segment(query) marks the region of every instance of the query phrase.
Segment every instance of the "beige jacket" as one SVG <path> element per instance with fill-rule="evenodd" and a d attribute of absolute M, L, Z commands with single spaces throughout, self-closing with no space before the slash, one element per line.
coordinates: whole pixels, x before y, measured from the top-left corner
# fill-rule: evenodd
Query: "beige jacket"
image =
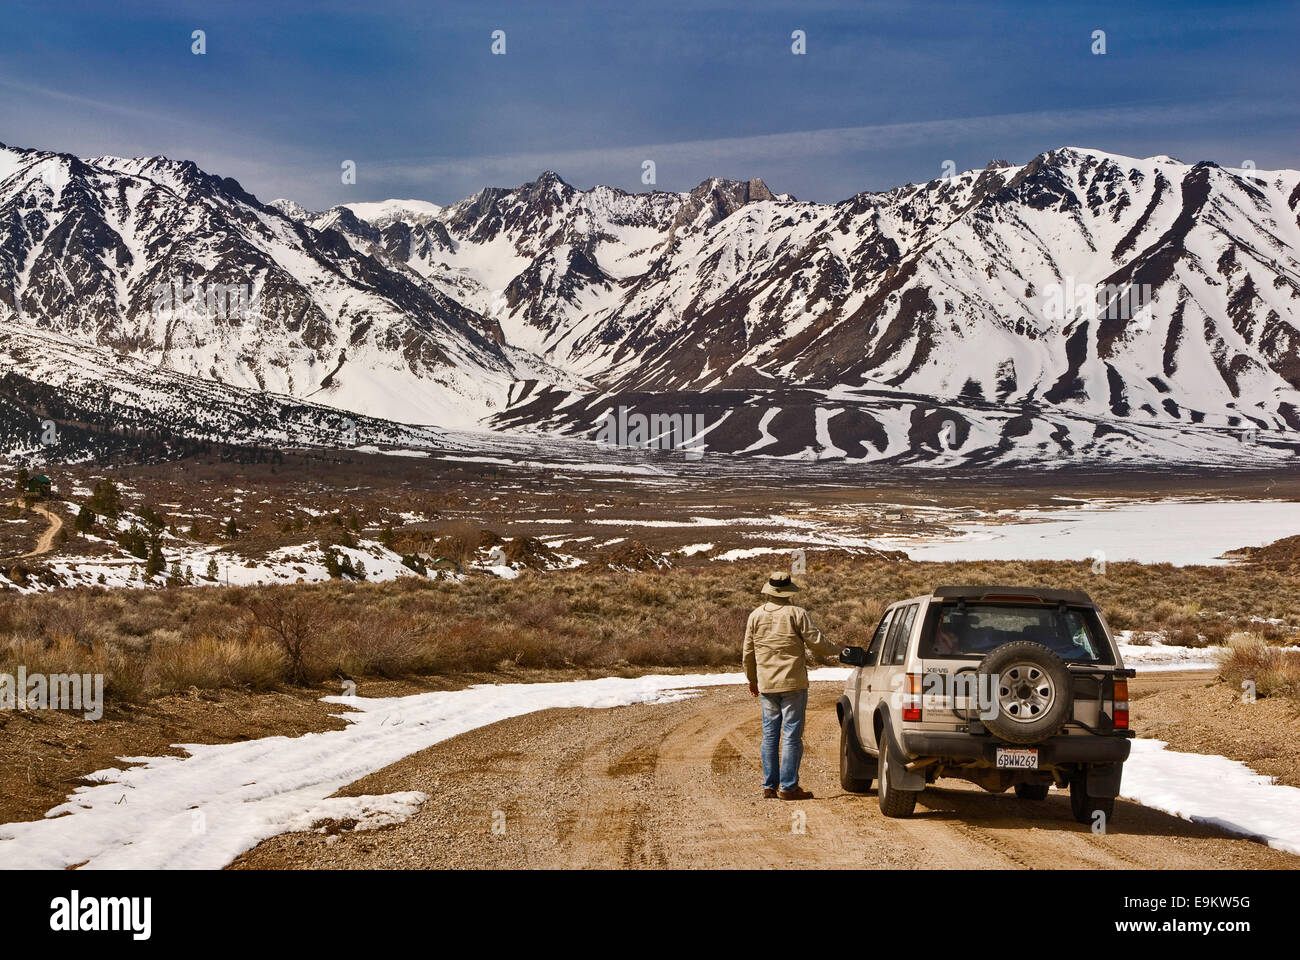
<path fill-rule="evenodd" d="M 757 684 L 760 693 L 778 693 L 806 689 L 809 685 L 804 645 L 825 656 L 838 655 L 839 648 L 828 642 L 803 608 L 787 602 L 769 601 L 754 610 L 749 616 L 744 641 L 743 656 L 745 672 L 751 686 Z"/>

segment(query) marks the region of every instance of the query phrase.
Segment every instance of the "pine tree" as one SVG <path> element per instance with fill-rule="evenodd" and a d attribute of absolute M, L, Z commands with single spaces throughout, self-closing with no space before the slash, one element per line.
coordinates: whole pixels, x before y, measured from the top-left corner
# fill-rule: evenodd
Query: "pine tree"
<path fill-rule="evenodd" d="M 146 564 L 144 576 L 146 580 L 151 580 L 166 569 L 165 560 L 160 547 L 159 543 L 155 541 L 152 545 Z"/>
<path fill-rule="evenodd" d="M 111 479 L 106 478 L 95 483 L 89 504 L 94 511 L 112 520 L 116 520 L 120 512 L 121 507 L 120 494 L 116 486 Z"/>
<path fill-rule="evenodd" d="M 238 537 L 238 529 L 232 516 L 225 525 L 224 534 L 227 539 L 232 541 Z"/>
<path fill-rule="evenodd" d="M 118 545 L 140 559 L 147 559 L 150 553 L 149 543 L 144 534 L 138 527 L 133 526 L 117 536 Z"/>
<path fill-rule="evenodd" d="M 211 557 L 208 562 L 205 574 L 206 579 L 210 581 L 217 581 L 219 574 L 219 569 L 215 557 Z"/>
<path fill-rule="evenodd" d="M 75 521 L 74 528 L 77 534 L 84 534 L 91 531 L 97 519 L 93 511 L 88 507 L 83 505 L 80 509 Z"/>
<path fill-rule="evenodd" d="M 153 532 L 161 531 L 166 525 L 166 517 L 150 505 L 146 504 L 140 508 L 139 514 L 148 529 Z"/>

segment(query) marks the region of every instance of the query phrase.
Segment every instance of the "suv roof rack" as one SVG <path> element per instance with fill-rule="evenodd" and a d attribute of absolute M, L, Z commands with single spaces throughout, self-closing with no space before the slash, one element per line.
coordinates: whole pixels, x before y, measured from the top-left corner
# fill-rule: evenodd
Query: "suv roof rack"
<path fill-rule="evenodd" d="M 1055 604 L 1059 603 L 1095 606 L 1090 597 L 1082 591 L 1074 590 L 1064 590 L 1022 586 L 937 586 L 932 593 L 936 599 L 961 599 L 971 601 L 1004 601 L 1033 602 L 1047 604 Z"/>

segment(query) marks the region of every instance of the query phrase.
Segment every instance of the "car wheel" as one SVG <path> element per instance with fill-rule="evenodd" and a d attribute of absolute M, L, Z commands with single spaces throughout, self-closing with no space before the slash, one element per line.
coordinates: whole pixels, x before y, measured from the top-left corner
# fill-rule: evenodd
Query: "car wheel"
<path fill-rule="evenodd" d="M 1046 799 L 1050 788 L 1049 784 L 1024 783 L 1015 785 L 1015 793 L 1018 798 L 1028 800 L 1041 801 Z"/>
<path fill-rule="evenodd" d="M 898 763 L 893 757 L 887 743 L 883 743 L 880 747 L 878 800 L 881 811 L 886 817 L 897 818 L 910 817 L 913 813 L 917 797 L 916 792 L 900 790 L 892 786 L 897 774 Z"/>
<path fill-rule="evenodd" d="M 852 741 L 851 718 L 847 718 L 841 725 L 840 738 L 840 780 L 842 788 L 847 792 L 862 794 L 869 792 L 873 778 L 860 776 L 862 764 L 856 746 Z"/>
<path fill-rule="evenodd" d="M 993 735 L 1006 742 L 1018 744 L 1038 743 L 1056 734 L 1072 715 L 1073 699 L 1071 679 L 1064 661 L 1048 648 L 1032 641 L 1015 641 L 998 647 L 986 656 L 977 669 L 978 675 L 995 677 L 993 692 L 997 707 L 995 715 L 984 720 L 984 725 Z"/>
<path fill-rule="evenodd" d="M 1075 820 L 1081 823 L 1091 825 L 1094 821 L 1095 813 L 1100 811 L 1104 818 L 1102 823 L 1108 825 L 1113 819 L 1115 797 L 1091 797 L 1087 795 L 1087 771 L 1082 769 L 1075 772 L 1070 781 L 1070 794 L 1072 814 Z"/>

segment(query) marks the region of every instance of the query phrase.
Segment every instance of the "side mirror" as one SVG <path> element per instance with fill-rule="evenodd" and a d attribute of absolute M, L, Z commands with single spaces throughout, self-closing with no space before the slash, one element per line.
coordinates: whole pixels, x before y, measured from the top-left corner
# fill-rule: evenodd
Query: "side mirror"
<path fill-rule="evenodd" d="M 864 648 L 857 646 L 850 646 L 842 649 L 839 655 L 839 661 L 844 664 L 856 667 L 861 667 L 866 666 L 868 661 L 867 652 Z"/>

